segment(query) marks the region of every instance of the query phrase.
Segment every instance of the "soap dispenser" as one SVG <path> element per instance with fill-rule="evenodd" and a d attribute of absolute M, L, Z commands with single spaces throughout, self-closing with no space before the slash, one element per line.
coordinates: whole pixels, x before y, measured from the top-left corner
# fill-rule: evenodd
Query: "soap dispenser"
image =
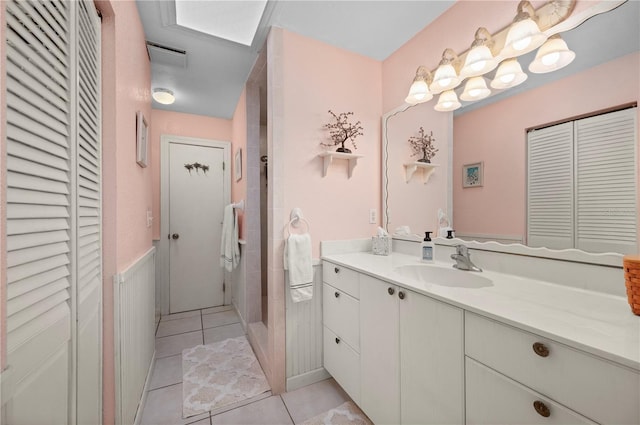
<path fill-rule="evenodd" d="M 433 232 L 427 231 L 425 233 L 425 237 L 421 245 L 421 261 L 430 263 L 434 263 L 434 245 L 431 239 L 430 234 Z"/>

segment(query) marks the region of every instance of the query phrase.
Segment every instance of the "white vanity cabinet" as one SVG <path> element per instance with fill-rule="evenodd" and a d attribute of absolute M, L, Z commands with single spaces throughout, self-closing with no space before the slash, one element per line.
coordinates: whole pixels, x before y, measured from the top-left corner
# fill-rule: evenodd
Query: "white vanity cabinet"
<path fill-rule="evenodd" d="M 360 315 L 361 409 L 377 424 L 460 424 L 464 422 L 464 391 L 463 310 L 380 280 L 360 274 Z"/>
<path fill-rule="evenodd" d="M 470 312 L 465 312 L 465 351 L 467 356 L 466 383 L 467 423 L 547 423 L 560 424 L 596 422 L 606 424 L 640 424 L 640 374 L 634 370 L 548 339 Z"/>

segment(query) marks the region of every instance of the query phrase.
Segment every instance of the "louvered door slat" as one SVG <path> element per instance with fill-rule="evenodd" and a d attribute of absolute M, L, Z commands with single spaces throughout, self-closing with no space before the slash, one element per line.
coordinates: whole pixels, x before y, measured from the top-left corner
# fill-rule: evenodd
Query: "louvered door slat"
<path fill-rule="evenodd" d="M 528 174 L 527 239 L 529 246 L 545 246 L 558 249 L 567 248 L 573 245 L 573 207 L 572 150 L 573 130 L 571 124 L 564 124 L 535 131 L 528 134 Z"/>
<path fill-rule="evenodd" d="M 25 234 L 11 235 L 7 236 L 7 244 L 12 246 L 16 250 L 40 245 L 41 244 L 47 244 L 65 241 L 69 241 L 69 235 L 64 229 L 59 231 L 54 231 L 41 234 Z"/>
<path fill-rule="evenodd" d="M 68 45 L 66 42 L 66 37 L 60 37 L 61 34 L 64 34 L 64 31 L 47 10 L 41 7 L 34 7 L 31 1 L 21 1 L 20 6 L 26 14 L 30 16 L 38 27 L 47 37 L 50 42 L 54 44 L 59 51 L 63 53 L 64 57 L 68 55 Z"/>

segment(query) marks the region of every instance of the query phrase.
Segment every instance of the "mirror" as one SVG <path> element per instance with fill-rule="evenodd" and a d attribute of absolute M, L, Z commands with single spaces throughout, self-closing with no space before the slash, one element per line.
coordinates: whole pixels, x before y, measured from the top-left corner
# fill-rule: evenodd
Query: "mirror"
<path fill-rule="evenodd" d="M 640 11 L 640 2 L 628 1 L 613 10 L 593 17 L 576 28 L 562 33 L 562 37 L 576 54 L 576 60 L 566 68 L 547 74 L 532 74 L 525 69 L 535 56 L 535 51 L 518 59 L 529 78 L 525 83 L 479 102 L 467 104 L 443 120 L 442 113 L 433 111 L 435 100 L 414 106 L 404 105 L 383 116 L 383 222 L 391 234 L 400 226 L 407 225 L 413 234 L 438 229 L 438 209 L 445 210 L 459 238 L 479 241 L 496 240 L 503 243 L 524 243 L 526 238 L 526 130 L 637 101 L 639 90 L 639 73 L 638 56 L 640 33 L 637 21 Z M 433 131 L 438 151 L 432 161 L 437 166 L 425 185 L 420 181 L 425 172 L 418 169 L 407 183 L 406 163 L 414 162 L 407 139 L 416 135 L 422 125 L 427 132 Z M 462 170 L 464 165 L 482 163 L 484 171 L 484 186 L 462 188 Z"/>

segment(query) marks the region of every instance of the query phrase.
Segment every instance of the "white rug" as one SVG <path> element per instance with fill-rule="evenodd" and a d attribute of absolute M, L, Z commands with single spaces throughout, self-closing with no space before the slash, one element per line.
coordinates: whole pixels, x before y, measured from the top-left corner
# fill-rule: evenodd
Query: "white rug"
<path fill-rule="evenodd" d="M 270 387 L 246 337 L 242 336 L 206 345 L 200 345 L 182 351 L 183 383 L 183 418 L 222 408 L 234 404 L 241 404 L 243 401 L 270 391 Z"/>
<path fill-rule="evenodd" d="M 302 425 L 373 425 L 371 421 L 367 418 L 353 402 L 348 401 L 339 406 L 305 421 Z"/>

